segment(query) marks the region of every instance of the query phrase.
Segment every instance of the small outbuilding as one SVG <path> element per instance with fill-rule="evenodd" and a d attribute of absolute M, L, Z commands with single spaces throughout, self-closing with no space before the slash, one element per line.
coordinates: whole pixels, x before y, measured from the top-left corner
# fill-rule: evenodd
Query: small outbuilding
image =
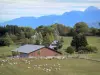
<path fill-rule="evenodd" d="M 45 47 L 46 46 L 36 45 L 30 45 L 29 44 L 21 46 L 15 50 L 12 50 L 12 52 L 18 52 L 20 57 L 36 57 L 43 56 L 41 57 L 52 56 L 57 56 L 61 55 L 61 53 L 53 49 Z"/>

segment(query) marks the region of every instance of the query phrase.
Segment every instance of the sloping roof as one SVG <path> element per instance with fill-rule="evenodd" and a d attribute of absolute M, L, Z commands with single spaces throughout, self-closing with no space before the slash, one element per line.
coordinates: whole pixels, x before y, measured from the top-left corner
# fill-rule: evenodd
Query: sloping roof
<path fill-rule="evenodd" d="M 37 45 L 31 45 L 27 44 L 27 45 L 20 46 L 20 47 L 14 50 L 11 51 L 16 51 L 25 53 L 29 53 L 39 49 L 44 47 L 45 46 Z"/>

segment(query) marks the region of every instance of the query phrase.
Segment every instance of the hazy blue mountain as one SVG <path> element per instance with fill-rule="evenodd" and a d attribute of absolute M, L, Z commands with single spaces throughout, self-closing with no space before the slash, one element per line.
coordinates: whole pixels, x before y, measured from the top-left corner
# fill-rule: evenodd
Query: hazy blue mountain
<path fill-rule="evenodd" d="M 97 8 L 93 6 L 88 7 L 85 11 L 75 11 L 65 12 L 64 14 L 60 15 L 52 15 L 37 17 L 39 18 L 33 17 L 22 17 L 11 20 L 3 23 L 1 23 L 1 25 L 5 25 L 9 24 L 23 26 L 30 26 L 34 28 L 35 28 L 40 25 L 49 25 L 55 23 L 61 23 L 68 26 L 72 26 L 76 23 L 82 21 L 88 23 L 90 27 L 93 26 L 94 27 L 98 27 L 98 22 L 100 22 L 100 9 Z"/>

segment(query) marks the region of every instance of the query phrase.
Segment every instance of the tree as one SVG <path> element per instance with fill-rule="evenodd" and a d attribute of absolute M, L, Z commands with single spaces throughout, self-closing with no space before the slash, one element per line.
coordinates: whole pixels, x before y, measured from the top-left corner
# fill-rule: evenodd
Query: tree
<path fill-rule="evenodd" d="M 52 42 L 53 40 L 54 42 L 55 37 L 54 28 L 53 28 L 50 26 L 38 26 L 40 27 L 36 28 L 36 34 L 35 32 L 36 38 L 36 40 L 39 40 L 40 44 L 42 44 L 46 46 L 49 46 Z"/>
<path fill-rule="evenodd" d="M 15 35 L 20 33 L 20 31 L 21 31 L 19 27 L 15 25 L 6 25 L 6 27 L 4 28 L 6 28 L 8 33 L 11 34 Z"/>
<path fill-rule="evenodd" d="M 25 38 L 25 34 L 22 30 L 20 33 L 21 34 L 19 34 L 17 39 L 20 44 L 24 44 Z"/>
<path fill-rule="evenodd" d="M 0 26 L 0 37 L 3 36 L 5 36 L 3 35 L 7 32 L 7 28 L 5 27 Z"/>
<path fill-rule="evenodd" d="M 35 33 L 35 37 L 34 40 L 36 41 L 36 45 L 38 41 L 38 45 L 39 45 L 43 43 L 43 37 L 41 33 L 42 32 L 37 32 Z"/>
<path fill-rule="evenodd" d="M 86 47 L 88 45 L 86 37 L 84 34 L 80 33 L 81 34 L 78 34 L 74 36 L 73 37 L 71 44 L 71 46 L 75 47 L 77 52 L 78 50 L 79 52 L 79 48 L 83 46 L 84 47 Z"/>
<path fill-rule="evenodd" d="M 25 38 L 25 34 L 22 30 L 19 36 L 21 38 L 19 39 L 24 39 Z"/>
<path fill-rule="evenodd" d="M 40 38 L 38 39 L 40 42 L 41 45 L 43 42 L 43 37 L 40 31 L 38 37 Z"/>
<path fill-rule="evenodd" d="M 64 41 L 63 37 L 61 37 L 60 40 L 61 43 L 65 42 Z"/>
<path fill-rule="evenodd" d="M 52 43 L 54 41 L 54 37 L 53 33 L 50 33 L 49 36 L 50 43 Z"/>
<path fill-rule="evenodd" d="M 9 40 L 6 38 L 4 38 L 6 33 L 8 33 L 8 34 L 13 41 L 13 42 L 17 44 L 21 43 L 25 43 L 23 42 L 28 40 L 25 40 L 26 38 L 29 39 L 33 36 L 31 35 L 34 35 L 34 29 L 33 29 L 29 27 L 19 27 L 15 25 L 7 25 L 5 26 L 0 26 L 0 35 L 1 39 L 0 37 L 1 42 L 0 42 L 3 46 L 4 44 L 4 40 Z"/>
<path fill-rule="evenodd" d="M 84 22 L 79 22 L 75 24 L 74 28 L 77 33 L 87 33 L 88 31 L 88 25 Z"/>
<path fill-rule="evenodd" d="M 71 36 L 77 35 L 76 34 L 75 29 L 71 28 L 68 34 L 66 35 Z"/>
<path fill-rule="evenodd" d="M 82 46 L 86 47 L 88 44 L 86 37 L 84 34 L 81 34 L 81 46 Z"/>
<path fill-rule="evenodd" d="M 98 29 L 98 31 L 97 35 L 99 35 L 100 37 L 100 29 Z"/>
<path fill-rule="evenodd" d="M 98 31 L 97 35 L 99 35 L 100 37 L 100 28 L 99 27 Z M 98 23 L 99 25 L 100 26 L 100 24 L 100 22 Z"/>
<path fill-rule="evenodd" d="M 66 27 L 65 25 L 56 23 L 52 25 L 51 24 L 52 29 L 53 27 L 57 34 L 58 32 L 60 36 L 65 36 L 69 33 L 70 29 L 70 27 Z"/>
<path fill-rule="evenodd" d="M 12 44 L 13 44 L 13 42 L 9 35 L 8 34 L 7 32 L 3 38 L 4 44 L 4 45 L 9 46 Z"/>
<path fill-rule="evenodd" d="M 98 29 L 96 28 L 92 28 L 94 27 L 90 28 L 90 31 L 94 36 L 98 33 Z"/>
<path fill-rule="evenodd" d="M 38 45 L 40 45 L 40 41 L 38 40 L 36 40 L 35 44 Z"/>
<path fill-rule="evenodd" d="M 13 42 L 16 43 L 17 41 L 17 36 L 13 34 L 11 34 L 9 35 Z"/>
<path fill-rule="evenodd" d="M 32 28 L 28 27 L 24 27 L 25 37 L 29 39 L 30 38 L 32 38 L 30 37 L 34 34 L 34 30 Z"/>
<path fill-rule="evenodd" d="M 30 42 L 31 41 L 27 38 L 26 38 L 24 39 L 23 40 L 23 44 L 29 44 Z"/>
<path fill-rule="evenodd" d="M 52 41 L 51 42 L 51 38 L 48 32 L 45 37 L 43 39 L 43 44 L 48 47 L 51 43 Z"/>

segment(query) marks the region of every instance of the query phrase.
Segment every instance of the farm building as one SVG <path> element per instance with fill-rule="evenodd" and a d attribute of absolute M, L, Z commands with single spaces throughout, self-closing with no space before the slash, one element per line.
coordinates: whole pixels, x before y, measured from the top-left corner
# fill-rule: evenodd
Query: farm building
<path fill-rule="evenodd" d="M 12 50 L 12 52 L 18 52 L 20 57 L 32 57 L 36 56 L 34 57 L 43 56 L 43 57 L 50 56 L 57 56 L 61 55 L 61 53 L 57 51 L 53 50 L 55 49 L 48 48 L 44 46 L 38 45 L 30 45 L 29 44 L 21 46 L 15 50 Z"/>

